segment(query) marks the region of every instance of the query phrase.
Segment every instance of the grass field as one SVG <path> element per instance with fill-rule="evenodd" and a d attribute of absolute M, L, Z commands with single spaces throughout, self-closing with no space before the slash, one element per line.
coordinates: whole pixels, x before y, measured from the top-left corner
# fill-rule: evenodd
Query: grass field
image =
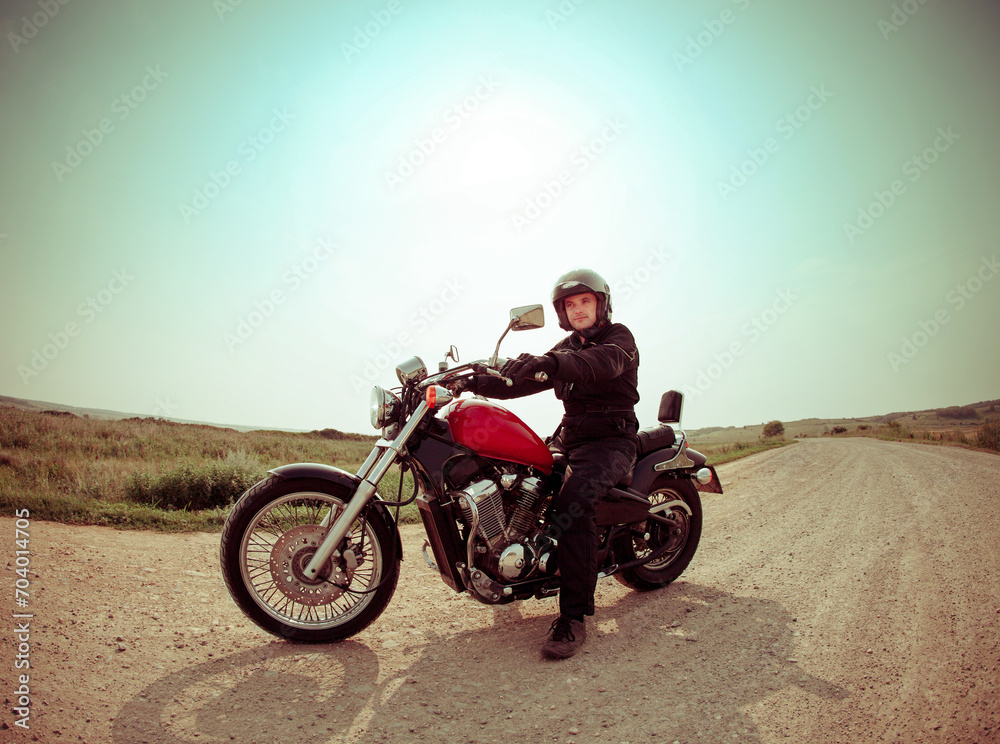
<path fill-rule="evenodd" d="M 73 523 L 171 530 L 220 529 L 230 503 L 274 466 L 303 461 L 327 463 L 355 471 L 370 450 L 375 438 L 343 434 L 334 430 L 306 433 L 258 431 L 242 432 L 224 428 L 147 419 L 102 420 L 0 407 L 0 511 L 9 515 L 14 508 L 28 508 L 34 518 Z"/>
<path fill-rule="evenodd" d="M 29 509 L 32 518 L 78 524 L 90 524 L 172 531 L 219 530 L 232 503 L 271 468 L 292 462 L 319 462 L 356 472 L 370 451 L 376 438 L 328 430 L 306 433 L 270 431 L 240 432 L 232 429 L 151 419 L 94 419 L 53 411 L 44 413 L 0 405 L 0 513 L 12 515 L 15 509 Z M 716 464 L 788 443 L 783 441 L 710 443 L 695 447 Z M 400 473 L 394 467 L 378 487 L 385 500 L 397 500 Z M 420 521 L 415 504 L 402 509 L 400 519 L 403 523 Z M 413 489 L 409 476 L 404 482 L 404 499 Z"/>

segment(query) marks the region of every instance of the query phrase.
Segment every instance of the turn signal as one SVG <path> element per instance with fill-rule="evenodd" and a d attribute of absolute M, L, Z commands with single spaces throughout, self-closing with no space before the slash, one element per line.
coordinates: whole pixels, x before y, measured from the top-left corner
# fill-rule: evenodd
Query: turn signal
<path fill-rule="evenodd" d="M 427 388 L 425 395 L 426 402 L 429 408 L 434 409 L 440 405 L 444 405 L 450 402 L 453 398 L 452 393 L 446 388 L 439 386 L 433 385 Z"/>

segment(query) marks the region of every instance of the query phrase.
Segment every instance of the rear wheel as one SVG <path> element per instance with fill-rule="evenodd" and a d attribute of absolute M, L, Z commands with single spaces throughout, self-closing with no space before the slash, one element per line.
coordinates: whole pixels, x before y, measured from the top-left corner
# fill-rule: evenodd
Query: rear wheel
<path fill-rule="evenodd" d="M 272 476 L 250 488 L 239 500 L 227 520 L 222 534 L 221 555 L 222 571 L 228 589 L 241 610 L 260 627 L 274 635 L 305 642 L 331 642 L 354 635 L 372 623 L 384 610 L 395 591 L 401 558 L 391 520 L 368 507 L 351 526 L 337 556 L 329 559 L 316 578 L 306 577 L 305 570 L 327 532 L 320 524 L 329 514 L 331 525 L 353 495 L 352 489 L 320 479 L 285 479 Z"/>
<path fill-rule="evenodd" d="M 620 582 L 641 591 L 656 589 L 666 585 L 678 578 L 688 566 L 696 551 L 700 538 L 702 526 L 702 506 L 697 490 L 689 479 L 659 478 L 647 496 L 654 507 L 659 504 L 668 505 L 656 512 L 670 520 L 669 525 L 652 519 L 631 526 L 631 532 L 616 544 L 616 558 L 620 564 L 644 557 L 665 546 L 665 552 L 652 562 L 614 574 Z"/>

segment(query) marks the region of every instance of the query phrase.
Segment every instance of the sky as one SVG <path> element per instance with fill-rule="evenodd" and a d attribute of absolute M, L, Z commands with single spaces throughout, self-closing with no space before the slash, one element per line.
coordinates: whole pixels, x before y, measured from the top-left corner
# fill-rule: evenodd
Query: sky
<path fill-rule="evenodd" d="M 0 10 L 0 394 L 63 404 L 234 425 L 369 432 L 370 386 L 395 387 L 394 365 L 416 354 L 433 370 L 453 343 L 464 361 L 489 357 L 513 306 L 544 303 L 546 327 L 507 336 L 500 354 L 543 353 L 563 337 L 548 299 L 557 277 L 574 267 L 596 269 L 612 286 L 613 319 L 630 327 L 640 350 L 638 417 L 651 426 L 663 391 L 683 391 L 685 427 L 743 425 L 815 417 L 852 417 L 1000 398 L 1000 240 L 1000 11 L 988 2 L 735 0 L 695 3 L 636 0 L 385 1 L 280 3 L 17 0 Z M 562 406 L 547 393 L 504 404 L 544 435 L 555 428 Z"/>

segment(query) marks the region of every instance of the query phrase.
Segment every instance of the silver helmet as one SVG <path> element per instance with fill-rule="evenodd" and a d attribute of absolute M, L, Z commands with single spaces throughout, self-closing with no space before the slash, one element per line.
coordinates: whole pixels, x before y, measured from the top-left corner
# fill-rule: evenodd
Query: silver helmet
<path fill-rule="evenodd" d="M 560 276 L 555 285 L 552 292 L 552 300 L 558 319 L 560 328 L 567 331 L 573 330 L 565 311 L 563 299 L 571 296 L 591 292 L 596 296 L 598 305 L 596 325 L 605 322 L 610 322 L 612 310 L 610 288 L 606 281 L 597 273 L 588 269 L 575 269 Z"/>

